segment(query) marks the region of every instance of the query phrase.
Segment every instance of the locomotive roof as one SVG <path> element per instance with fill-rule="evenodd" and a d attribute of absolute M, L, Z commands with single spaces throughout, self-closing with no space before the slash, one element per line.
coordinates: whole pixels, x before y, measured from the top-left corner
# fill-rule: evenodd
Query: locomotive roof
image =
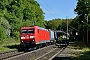
<path fill-rule="evenodd" d="M 37 26 L 24 26 L 20 28 L 23 29 L 28 29 L 35 28 L 43 30 L 47 30 L 47 29 Z"/>
<path fill-rule="evenodd" d="M 44 30 L 48 30 L 47 29 L 40 27 L 37 28 Z"/>
<path fill-rule="evenodd" d="M 31 29 L 33 27 L 21 27 L 21 29 Z"/>

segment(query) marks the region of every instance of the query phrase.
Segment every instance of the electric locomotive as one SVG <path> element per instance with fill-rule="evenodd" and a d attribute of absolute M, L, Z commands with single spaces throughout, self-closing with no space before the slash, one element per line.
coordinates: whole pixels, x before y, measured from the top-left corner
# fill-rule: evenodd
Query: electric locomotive
<path fill-rule="evenodd" d="M 48 44 L 50 41 L 50 35 L 49 30 L 36 26 L 31 26 L 27 27 L 21 27 L 20 32 L 20 44 L 21 48 L 26 48 L 39 47 L 43 45 L 41 44 Z"/>

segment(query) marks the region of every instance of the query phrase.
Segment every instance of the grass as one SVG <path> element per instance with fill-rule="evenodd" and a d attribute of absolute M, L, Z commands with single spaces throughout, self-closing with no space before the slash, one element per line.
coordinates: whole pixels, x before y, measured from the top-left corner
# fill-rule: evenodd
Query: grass
<path fill-rule="evenodd" d="M 10 50 L 14 50 L 18 48 L 19 48 L 19 41 L 15 41 L 14 39 L 10 38 L 7 39 L 2 41 L 0 41 L 0 52 L 9 51 Z"/>
<path fill-rule="evenodd" d="M 77 44 L 73 47 L 77 47 L 77 49 L 73 49 L 73 53 L 70 59 L 71 60 L 90 60 L 90 45 L 88 43 L 88 45 L 83 42 L 79 41 L 74 43 Z"/>
<path fill-rule="evenodd" d="M 75 52 L 74 50 L 73 52 L 73 56 L 69 59 L 72 60 L 89 60 L 90 58 L 90 48 L 86 49 L 88 48 L 83 48 L 85 49 L 80 52 L 80 51 Z"/>

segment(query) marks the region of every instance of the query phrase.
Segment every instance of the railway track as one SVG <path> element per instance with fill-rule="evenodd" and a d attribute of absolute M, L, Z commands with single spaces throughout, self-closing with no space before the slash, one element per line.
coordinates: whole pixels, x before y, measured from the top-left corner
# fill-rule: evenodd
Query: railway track
<path fill-rule="evenodd" d="M 11 50 L 13 51 L 9 51 L 0 53 L 0 60 L 1 60 L 11 57 L 25 53 L 23 52 L 18 52 L 18 50 Z"/>
<path fill-rule="evenodd" d="M 46 47 L 45 47 L 35 50 L 30 51 L 25 53 L 26 52 L 18 52 L 18 50 L 10 51 L 11 52 L 0 53 L 0 60 L 52 60 L 54 58 L 63 51 L 65 51 L 63 50 L 67 47 L 64 47 L 60 48 L 62 47 L 58 48 L 58 46 L 54 45 L 50 45 Z"/>
<path fill-rule="evenodd" d="M 18 50 L 11 51 L 7 52 L 0 53 L 0 60 L 30 60 L 34 58 L 34 57 L 38 58 L 37 57 L 42 55 L 43 54 L 44 54 L 50 50 L 55 48 L 53 48 L 54 46 L 55 45 L 51 45 L 46 47 L 45 47 L 35 50 L 30 51 L 25 53 L 26 52 L 18 52 Z M 43 52 L 44 51 L 46 52 Z"/>
<path fill-rule="evenodd" d="M 71 49 L 67 46 L 68 47 L 64 46 L 61 48 L 62 47 L 56 48 L 53 50 L 52 50 L 49 52 L 41 56 L 34 60 L 69 60 L 70 57 L 72 53 L 72 49 Z"/>
<path fill-rule="evenodd" d="M 39 57 L 36 59 L 34 60 L 51 60 L 59 53 L 63 51 L 63 48 L 56 48 L 54 49 L 49 52 L 45 54 L 40 57 Z"/>

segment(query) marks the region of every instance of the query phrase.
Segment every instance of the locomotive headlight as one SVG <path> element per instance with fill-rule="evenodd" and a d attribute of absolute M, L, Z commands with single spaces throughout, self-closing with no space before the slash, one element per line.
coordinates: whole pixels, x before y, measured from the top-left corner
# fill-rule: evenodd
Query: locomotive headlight
<path fill-rule="evenodd" d="M 24 42 L 22 39 L 22 44 Z"/>
<path fill-rule="evenodd" d="M 34 36 L 30 36 L 30 38 L 34 38 Z"/>
<path fill-rule="evenodd" d="M 34 41 L 34 40 L 33 39 L 33 41 Z"/>
<path fill-rule="evenodd" d="M 25 39 L 25 37 L 21 37 L 21 39 Z"/>

